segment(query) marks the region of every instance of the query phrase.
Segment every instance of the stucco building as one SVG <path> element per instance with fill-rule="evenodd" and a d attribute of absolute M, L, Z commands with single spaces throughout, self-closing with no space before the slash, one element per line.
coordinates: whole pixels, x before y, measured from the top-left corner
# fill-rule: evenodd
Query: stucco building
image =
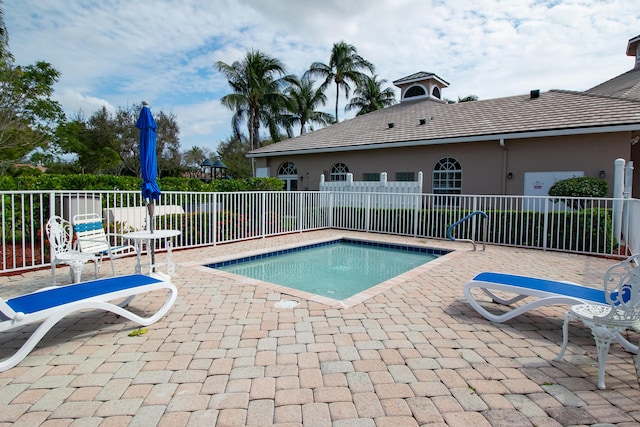
<path fill-rule="evenodd" d="M 540 195 L 556 180 L 571 176 L 601 177 L 608 181 L 611 193 L 615 158 L 631 160 L 640 166 L 640 66 L 640 35 L 628 41 L 627 55 L 636 57 L 635 67 L 630 71 L 583 92 L 556 90 L 545 92 L 532 90 L 529 94 L 452 104 L 443 101 L 443 92 L 449 84 L 434 73 L 421 72 L 393 81 L 400 89 L 401 103 L 293 138 L 251 151 L 248 156 L 256 161 L 256 175 L 278 177 L 286 181 L 288 190 L 318 190 L 321 173 L 329 180 L 344 180 L 347 173 L 352 173 L 355 180 L 377 180 L 381 172 L 387 172 L 389 181 L 416 181 L 419 171 L 423 171 L 423 191 L 429 193 Z M 634 180 L 634 197 L 640 197 L 640 173 L 636 173 Z"/>

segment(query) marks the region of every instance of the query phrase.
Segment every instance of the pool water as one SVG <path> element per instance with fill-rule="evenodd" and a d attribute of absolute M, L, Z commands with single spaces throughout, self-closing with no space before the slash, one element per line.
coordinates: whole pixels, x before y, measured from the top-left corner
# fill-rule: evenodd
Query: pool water
<path fill-rule="evenodd" d="M 345 299 L 396 276 L 435 259 L 448 252 L 437 249 L 343 239 L 318 244 L 208 265 L 220 270 L 339 300 Z"/>

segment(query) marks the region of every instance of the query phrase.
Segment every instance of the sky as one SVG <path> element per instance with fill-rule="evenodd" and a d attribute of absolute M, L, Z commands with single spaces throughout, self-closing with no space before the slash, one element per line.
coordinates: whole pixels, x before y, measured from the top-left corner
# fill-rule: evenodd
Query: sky
<path fill-rule="evenodd" d="M 105 105 L 110 111 L 148 101 L 152 111 L 175 115 L 179 126 L 182 152 L 196 146 L 215 152 L 219 142 L 230 137 L 232 112 L 221 105 L 220 98 L 231 91 L 225 77 L 216 70 L 215 63 L 241 61 L 248 51 L 257 50 L 279 59 L 291 74 L 301 75 L 314 62 L 328 63 L 332 45 L 342 40 L 356 47 L 359 54 L 376 66 L 376 74 L 391 86 L 393 81 L 422 70 L 436 74 L 450 84 L 442 93 L 442 97 L 455 100 L 472 94 L 484 99 L 526 94 L 533 89 L 585 90 L 633 68 L 634 59 L 625 55 L 628 40 L 640 34 L 640 11 L 636 0 L 299 0 L 109 0 L 0 0 L 9 37 L 9 49 L 20 66 L 45 60 L 62 74 L 53 95 L 71 119 L 81 110 L 87 117 Z M 325 111 L 334 113 L 335 86 L 330 87 Z M 339 107 L 340 120 L 354 116 L 343 111 L 347 100 L 341 96 Z"/>

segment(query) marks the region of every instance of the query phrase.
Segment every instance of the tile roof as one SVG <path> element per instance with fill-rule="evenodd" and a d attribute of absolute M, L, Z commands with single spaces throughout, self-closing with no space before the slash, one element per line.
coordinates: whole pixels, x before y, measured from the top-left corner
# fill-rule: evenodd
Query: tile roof
<path fill-rule="evenodd" d="M 640 100 L 640 68 L 635 68 L 596 86 L 586 91 L 588 93 L 605 95 L 617 97 L 631 98 Z"/>
<path fill-rule="evenodd" d="M 588 93 L 559 90 L 540 93 L 540 98 L 533 99 L 528 95 L 523 95 L 454 104 L 446 104 L 427 100 L 420 100 L 405 102 L 348 120 L 290 139 L 252 151 L 248 156 L 253 157 L 320 151 L 339 151 L 357 149 L 378 148 L 400 144 L 423 145 L 487 139 L 489 136 L 498 138 L 502 135 L 546 131 L 569 131 L 587 128 L 631 125 L 636 129 L 640 129 L 640 100 L 617 98 Z M 422 118 L 426 119 L 425 125 L 419 124 Z M 387 125 L 394 122 L 393 129 Z"/>
<path fill-rule="evenodd" d="M 393 85 L 399 85 L 405 83 L 415 82 L 418 81 L 427 80 L 430 78 L 434 78 L 442 82 L 448 86 L 449 84 L 434 73 L 422 71 L 420 71 L 405 77 L 393 81 Z"/>

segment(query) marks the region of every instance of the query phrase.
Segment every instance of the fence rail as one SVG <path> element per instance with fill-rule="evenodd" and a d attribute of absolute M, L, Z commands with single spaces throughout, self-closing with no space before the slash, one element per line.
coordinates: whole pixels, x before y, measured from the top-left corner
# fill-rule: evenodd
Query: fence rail
<path fill-rule="evenodd" d="M 410 194 L 333 192 L 249 192 L 219 193 L 163 192 L 156 208 L 155 229 L 179 229 L 181 233 L 174 243 L 174 248 L 191 248 L 297 232 L 329 228 L 412 236 L 446 240 L 449 226 L 472 212 L 483 211 L 488 215 L 488 234 L 483 236 L 480 218 L 474 217 L 455 228 L 455 238 L 477 240 L 481 238 L 492 244 L 589 254 L 621 256 L 640 251 L 640 199 L 525 197 L 519 196 Z M 146 207 L 139 192 L 115 191 L 0 191 L 2 241 L 0 245 L 0 274 L 50 266 L 50 250 L 44 228 L 49 217 L 55 213 L 71 221 L 75 214 L 100 213 L 109 232 L 120 234 L 147 227 Z M 120 236 L 115 244 L 125 243 Z"/>

